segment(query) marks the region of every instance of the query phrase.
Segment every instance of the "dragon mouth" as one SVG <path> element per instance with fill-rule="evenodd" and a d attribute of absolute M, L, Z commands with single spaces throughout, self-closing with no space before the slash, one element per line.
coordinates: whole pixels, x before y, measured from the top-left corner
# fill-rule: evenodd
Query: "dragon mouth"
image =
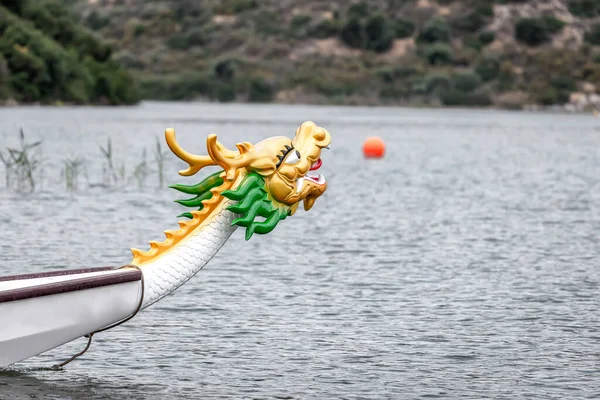
<path fill-rule="evenodd" d="M 310 181 L 318 185 L 325 185 L 326 181 L 323 175 L 314 172 L 322 166 L 322 161 L 319 157 L 316 162 L 313 163 L 310 169 L 305 176 L 297 179 L 296 182 L 296 190 L 298 194 L 302 189 L 306 180 Z"/>

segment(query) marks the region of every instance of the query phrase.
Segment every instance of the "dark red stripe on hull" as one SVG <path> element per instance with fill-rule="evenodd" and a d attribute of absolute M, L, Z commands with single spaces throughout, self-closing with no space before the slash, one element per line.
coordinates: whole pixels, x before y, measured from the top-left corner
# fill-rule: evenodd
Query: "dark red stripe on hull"
<path fill-rule="evenodd" d="M 141 280 L 141 271 L 137 269 L 128 269 L 111 275 L 88 277 L 70 280 L 71 281 L 43 284 L 29 287 L 0 291 L 0 303 L 27 299 L 84 290 Z M 80 270 L 86 272 L 94 272 L 96 271 Z M 117 271 L 117 269 L 111 268 L 107 268 L 109 269 Z"/>

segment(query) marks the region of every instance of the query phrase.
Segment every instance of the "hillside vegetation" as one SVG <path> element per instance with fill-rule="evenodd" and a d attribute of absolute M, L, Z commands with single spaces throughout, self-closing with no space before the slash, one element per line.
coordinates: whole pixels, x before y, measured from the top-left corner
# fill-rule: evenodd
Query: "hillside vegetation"
<path fill-rule="evenodd" d="M 99 34 L 114 50 L 110 58 L 100 60 L 121 65 L 137 78 L 142 99 L 185 100 L 201 98 L 224 102 L 233 101 L 334 104 L 453 106 L 496 106 L 506 108 L 521 108 L 532 105 L 573 107 L 582 109 L 600 106 L 600 11 L 600 0 L 372 0 L 365 1 L 271 0 L 63 0 L 83 25 Z M 38 0 L 35 7 L 42 10 L 49 1 Z M 45 33 L 50 32 L 36 22 L 34 27 Z M 38 21 L 26 13 L 20 13 L 21 18 Z M 55 37 L 54 41 L 63 47 L 68 44 Z"/>
<path fill-rule="evenodd" d="M 96 103 L 103 104 L 128 104 L 137 102 L 139 97 L 134 82 L 129 73 L 117 62 L 111 59 L 112 49 L 89 30 L 83 28 L 60 2 L 52 0 L 0 0 L 0 100 L 11 99 L 15 101 L 29 103 L 54 103 L 58 101 L 80 104 Z"/>

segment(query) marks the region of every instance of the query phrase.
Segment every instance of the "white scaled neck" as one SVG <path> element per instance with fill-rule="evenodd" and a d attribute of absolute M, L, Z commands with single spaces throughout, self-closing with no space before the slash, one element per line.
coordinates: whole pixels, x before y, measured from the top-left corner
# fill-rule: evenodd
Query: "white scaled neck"
<path fill-rule="evenodd" d="M 174 291 L 190 279 L 208 263 L 228 240 L 237 227 L 232 225 L 233 220 L 239 216 L 225 209 L 236 202 L 224 198 L 217 208 L 198 229 L 193 231 L 173 248 L 153 259 L 140 265 L 143 274 L 144 284 L 144 297 L 142 309 L 146 308 Z"/>

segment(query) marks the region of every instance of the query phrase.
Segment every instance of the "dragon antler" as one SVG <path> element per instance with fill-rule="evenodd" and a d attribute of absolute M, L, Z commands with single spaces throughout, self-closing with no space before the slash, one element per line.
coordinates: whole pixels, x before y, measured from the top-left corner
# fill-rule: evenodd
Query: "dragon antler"
<path fill-rule="evenodd" d="M 175 136 L 175 131 L 172 127 L 165 130 L 166 143 L 174 154 L 189 165 L 188 169 L 179 171 L 179 174 L 183 176 L 190 176 L 195 174 L 205 167 L 218 164 L 209 156 L 200 156 L 192 154 L 184 150 L 177 142 Z"/>
<path fill-rule="evenodd" d="M 251 167 L 260 174 L 270 174 L 276 167 L 272 159 L 261 152 L 257 152 L 252 144 L 248 142 L 236 143 L 237 151 L 231 151 L 217 141 L 217 136 L 211 133 L 207 138 L 207 144 L 208 156 L 200 156 L 192 154 L 184 150 L 177 142 L 175 138 L 175 131 L 172 127 L 165 130 L 166 141 L 169 147 L 174 154 L 189 165 L 189 169 L 178 171 L 181 176 L 190 176 L 195 174 L 205 167 L 214 165 L 218 165 L 222 167 L 226 173 L 226 180 L 234 180 L 237 170 L 241 168 Z"/>

